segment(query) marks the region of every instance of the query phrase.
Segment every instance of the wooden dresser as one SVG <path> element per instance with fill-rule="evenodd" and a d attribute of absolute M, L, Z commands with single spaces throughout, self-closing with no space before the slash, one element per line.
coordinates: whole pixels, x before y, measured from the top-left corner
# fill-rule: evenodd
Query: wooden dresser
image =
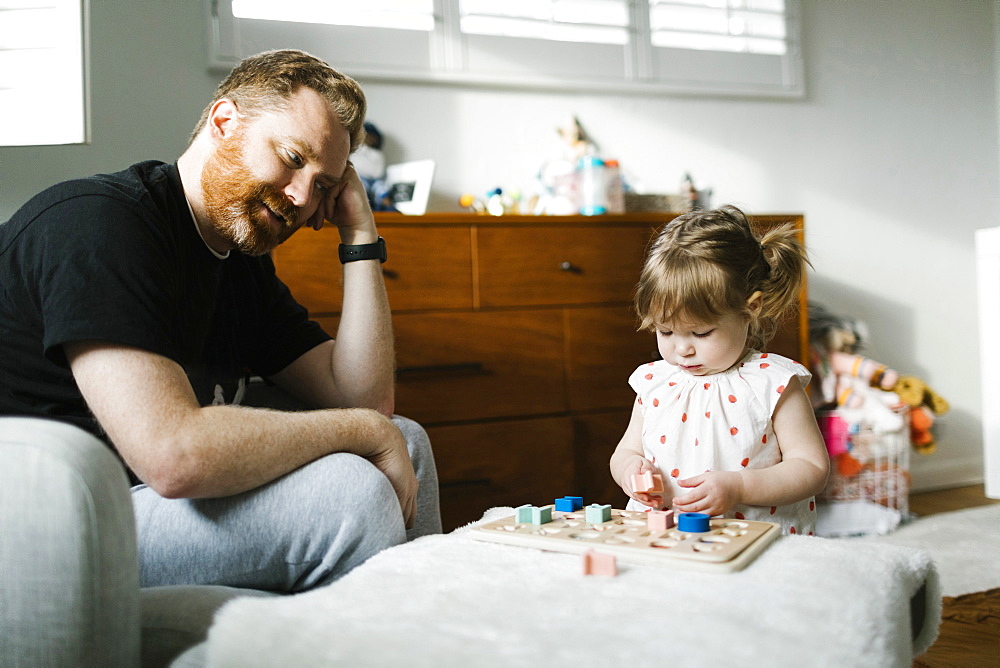
<path fill-rule="evenodd" d="M 393 318 L 397 356 L 396 412 L 421 422 L 431 436 L 440 480 L 445 531 L 480 517 L 484 510 L 497 505 L 545 504 L 568 494 L 620 508 L 626 497 L 609 476 L 608 461 L 626 427 L 634 395 L 626 381 L 633 368 L 656 357 L 654 336 L 636 331 L 630 301 L 646 248 L 656 230 L 677 214 L 649 213 L 581 217 L 492 217 L 461 214 L 429 214 L 418 217 L 376 213 L 378 231 L 387 240 L 388 260 L 383 267 Z M 341 297 L 336 235 L 301 231 L 273 252 L 278 274 L 326 331 L 335 332 Z M 803 287 L 799 317 L 788 322 L 770 349 L 800 360 L 807 349 L 806 294 Z M 801 215 L 766 215 L 755 220 L 765 227 L 791 222 L 803 229 Z"/>

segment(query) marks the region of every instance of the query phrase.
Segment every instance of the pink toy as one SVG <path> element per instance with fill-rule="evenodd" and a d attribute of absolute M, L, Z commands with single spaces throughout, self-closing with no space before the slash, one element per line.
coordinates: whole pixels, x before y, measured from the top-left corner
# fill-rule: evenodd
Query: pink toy
<path fill-rule="evenodd" d="M 617 576 L 617 565 L 615 556 L 594 551 L 595 550 L 589 550 L 583 554 L 583 571 L 584 575 L 590 575 Z"/>
<path fill-rule="evenodd" d="M 647 526 L 650 531 L 664 531 L 675 526 L 674 510 L 650 510 L 647 514 Z"/>
<path fill-rule="evenodd" d="M 632 475 L 632 484 L 635 492 L 641 492 L 651 494 L 658 494 L 664 491 L 662 479 L 661 475 L 650 471 L 639 474 Z"/>
<path fill-rule="evenodd" d="M 819 415 L 818 421 L 828 452 L 832 459 L 839 455 L 848 452 L 848 447 L 849 425 L 844 419 L 836 415 Z"/>

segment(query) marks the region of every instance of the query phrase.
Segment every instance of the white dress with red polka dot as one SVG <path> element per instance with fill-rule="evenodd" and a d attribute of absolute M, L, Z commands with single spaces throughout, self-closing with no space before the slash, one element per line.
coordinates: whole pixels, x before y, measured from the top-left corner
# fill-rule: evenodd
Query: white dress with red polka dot
<path fill-rule="evenodd" d="M 643 415 L 643 445 L 645 456 L 660 470 L 664 483 L 664 498 L 668 506 L 671 499 L 688 491 L 677 484 L 677 480 L 693 477 L 707 471 L 737 471 L 747 468 L 766 468 L 778 463 L 781 457 L 773 429 L 772 416 L 779 398 L 790 379 L 796 375 L 805 388 L 812 376 L 800 363 L 778 355 L 750 351 L 741 362 L 724 372 L 702 376 L 692 375 L 662 360 L 640 366 L 628 379 L 635 392 Z M 797 503 L 775 507 L 738 505 L 726 513 L 725 517 L 780 523 L 784 533 L 812 534 L 815 526 L 815 500 L 811 497 Z M 644 510 L 649 508 L 630 499 L 627 509 Z"/>

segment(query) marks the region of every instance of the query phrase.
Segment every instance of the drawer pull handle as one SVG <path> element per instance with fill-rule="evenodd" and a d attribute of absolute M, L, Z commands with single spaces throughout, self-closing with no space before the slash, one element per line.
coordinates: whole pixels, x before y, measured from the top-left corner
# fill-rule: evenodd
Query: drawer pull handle
<path fill-rule="evenodd" d="M 433 365 L 408 367 L 402 367 L 396 370 L 397 378 L 408 377 L 412 377 L 422 375 L 444 375 L 455 376 L 482 375 L 485 373 L 483 363 L 469 362 L 471 363 L 464 363 Z"/>
<path fill-rule="evenodd" d="M 560 264 L 560 270 L 566 272 L 581 274 L 583 269 L 574 265 L 570 261 L 565 261 Z"/>

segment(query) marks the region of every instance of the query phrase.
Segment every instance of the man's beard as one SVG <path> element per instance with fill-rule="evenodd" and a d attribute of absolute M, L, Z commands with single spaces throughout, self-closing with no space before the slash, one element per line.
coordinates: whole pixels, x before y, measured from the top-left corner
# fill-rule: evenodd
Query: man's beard
<path fill-rule="evenodd" d="M 202 175 L 202 191 L 209 220 L 214 230 L 244 254 L 256 256 L 268 253 L 289 237 L 297 229 L 296 218 L 299 212 L 288 200 L 280 190 L 255 178 L 243 158 L 244 139 L 241 131 L 223 141 L 206 161 Z M 265 204 L 271 211 L 285 219 L 280 229 L 275 228 L 260 207 Z"/>

